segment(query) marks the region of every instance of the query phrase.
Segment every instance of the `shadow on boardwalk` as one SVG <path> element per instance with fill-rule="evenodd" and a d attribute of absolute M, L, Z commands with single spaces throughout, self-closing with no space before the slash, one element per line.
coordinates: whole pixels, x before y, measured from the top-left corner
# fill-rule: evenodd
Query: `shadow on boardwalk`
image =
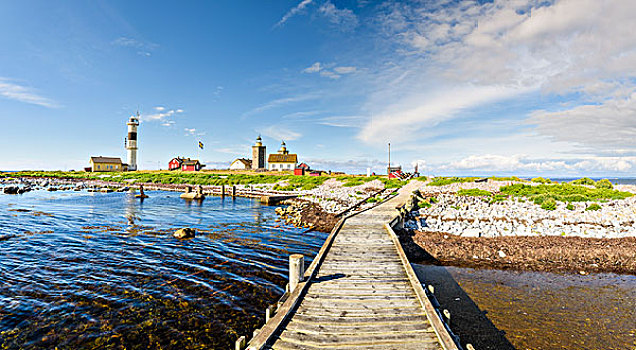
<path fill-rule="evenodd" d="M 455 334 L 459 335 L 463 347 L 470 342 L 478 350 L 515 350 L 514 346 L 506 339 L 504 332 L 500 330 L 489 320 L 484 311 L 480 310 L 476 303 L 467 295 L 444 266 L 434 266 L 440 263 L 430 254 L 413 242 L 410 235 L 403 231 L 398 234 L 402 245 L 411 262 L 417 262 L 430 265 L 413 265 L 414 269 L 421 282 L 435 287 L 435 294 L 442 308 L 451 311 L 451 328 Z"/>

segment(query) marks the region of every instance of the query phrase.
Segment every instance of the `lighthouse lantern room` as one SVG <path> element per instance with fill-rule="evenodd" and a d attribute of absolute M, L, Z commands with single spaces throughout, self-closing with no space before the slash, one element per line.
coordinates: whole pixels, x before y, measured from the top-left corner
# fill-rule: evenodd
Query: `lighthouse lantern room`
<path fill-rule="evenodd" d="M 128 166 L 128 170 L 133 171 L 137 170 L 137 152 L 138 148 L 137 141 L 137 129 L 139 125 L 139 111 L 136 116 L 131 116 L 127 124 L 128 128 L 128 132 L 126 145 L 128 160 L 127 158 Z"/>

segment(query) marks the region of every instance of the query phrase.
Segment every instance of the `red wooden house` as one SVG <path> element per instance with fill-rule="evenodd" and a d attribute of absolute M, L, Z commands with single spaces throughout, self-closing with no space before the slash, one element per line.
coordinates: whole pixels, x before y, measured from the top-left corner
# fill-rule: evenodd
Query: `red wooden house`
<path fill-rule="evenodd" d="M 172 159 L 169 163 L 169 170 L 195 171 L 201 170 L 205 165 L 201 164 L 199 160 L 187 158 L 176 157 Z"/>

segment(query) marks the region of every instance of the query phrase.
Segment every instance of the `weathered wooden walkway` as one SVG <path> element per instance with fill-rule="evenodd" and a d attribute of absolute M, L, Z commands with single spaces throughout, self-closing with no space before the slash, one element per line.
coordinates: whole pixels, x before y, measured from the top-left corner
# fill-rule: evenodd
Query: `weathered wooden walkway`
<path fill-rule="evenodd" d="M 274 315 L 250 342 L 249 349 L 445 349 L 458 349 L 443 324 L 408 262 L 391 226 L 400 223 L 396 206 L 404 203 L 412 190 L 408 185 L 401 190 L 399 195 L 372 209 L 347 218 L 331 234 L 309 268 L 304 275 L 305 281 L 300 282 Z"/>

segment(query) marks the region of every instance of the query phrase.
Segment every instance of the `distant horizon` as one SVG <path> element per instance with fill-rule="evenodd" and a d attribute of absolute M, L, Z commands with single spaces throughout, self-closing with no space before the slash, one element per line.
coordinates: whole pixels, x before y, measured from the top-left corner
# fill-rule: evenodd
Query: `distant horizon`
<path fill-rule="evenodd" d="M 485 172 L 500 176 L 528 172 L 540 176 L 636 177 L 636 36 L 624 34 L 636 32 L 636 2 L 620 0 L 421 1 L 315 0 L 179 2 L 160 0 L 148 3 L 119 0 L 104 2 L 55 2 L 38 0 L 0 3 L 0 73 L 1 169 L 83 169 L 92 155 L 125 157 L 124 142 L 127 118 L 140 112 L 138 168 L 151 170 L 166 166 L 170 157 L 181 155 L 197 158 L 214 168 L 228 166 L 235 158 L 250 157 L 255 138 L 260 134 L 271 153 L 284 139 L 290 151 L 314 167 L 352 173 L 383 172 L 387 162 L 387 143 L 391 143 L 391 162 L 411 171 L 417 163 L 421 172 L 468 176 Z"/>

